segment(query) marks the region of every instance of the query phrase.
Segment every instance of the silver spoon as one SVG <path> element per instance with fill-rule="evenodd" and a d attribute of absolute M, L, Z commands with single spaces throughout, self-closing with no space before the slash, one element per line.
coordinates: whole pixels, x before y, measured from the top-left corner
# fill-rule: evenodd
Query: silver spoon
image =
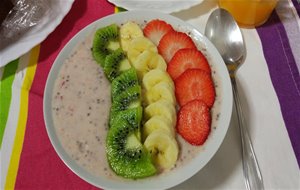
<path fill-rule="evenodd" d="M 238 90 L 236 86 L 235 74 L 239 66 L 243 63 L 246 53 L 242 34 L 237 24 L 231 15 L 224 9 L 216 9 L 209 17 L 206 26 L 205 30 L 205 34 L 211 41 L 216 47 L 220 53 L 226 65 L 229 72 L 233 88 L 233 92 L 235 101 L 235 105 L 237 112 L 241 139 L 242 153 L 242 161 L 246 187 L 249 190 L 257 190 L 264 189 L 262 175 L 261 175 L 257 160 L 255 155 L 249 135 L 245 125 L 241 107 L 240 102 Z"/>

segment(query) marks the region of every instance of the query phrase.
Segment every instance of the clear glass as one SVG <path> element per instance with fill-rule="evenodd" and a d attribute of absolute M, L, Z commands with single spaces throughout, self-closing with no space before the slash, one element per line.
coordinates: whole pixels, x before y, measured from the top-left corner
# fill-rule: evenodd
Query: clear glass
<path fill-rule="evenodd" d="M 261 25 L 266 22 L 274 9 L 276 7 L 278 0 L 219 0 L 219 7 L 223 8 L 229 11 L 241 27 L 251 28 L 254 27 Z"/>

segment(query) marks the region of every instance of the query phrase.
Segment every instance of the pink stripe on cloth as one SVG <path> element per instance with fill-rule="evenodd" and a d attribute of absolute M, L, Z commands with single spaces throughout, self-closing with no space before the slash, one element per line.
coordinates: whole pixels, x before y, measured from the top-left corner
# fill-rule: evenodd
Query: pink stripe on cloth
<path fill-rule="evenodd" d="M 92 22 L 107 15 L 114 13 L 114 6 L 105 0 L 91 0 L 87 1 L 83 0 L 76 0 L 71 10 L 54 32 L 41 44 L 39 59 L 35 76 L 29 95 L 28 117 L 24 141 L 23 147 L 21 155 L 17 177 L 15 184 L 15 189 L 94 189 L 95 187 L 87 183 L 81 179 L 70 170 L 67 167 L 60 159 L 53 148 L 47 135 L 43 115 L 43 94 L 47 77 L 51 67 L 55 59 L 60 51 L 69 40 L 80 30 Z"/>

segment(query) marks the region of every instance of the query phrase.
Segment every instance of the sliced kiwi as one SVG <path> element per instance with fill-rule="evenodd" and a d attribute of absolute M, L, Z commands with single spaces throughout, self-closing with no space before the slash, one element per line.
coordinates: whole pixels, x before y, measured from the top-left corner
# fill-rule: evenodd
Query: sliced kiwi
<path fill-rule="evenodd" d="M 138 85 L 134 85 L 136 86 L 131 87 L 124 91 L 120 94 L 114 98 L 111 109 L 114 111 L 120 111 L 125 110 L 129 108 L 133 108 L 141 105 L 141 87 Z"/>
<path fill-rule="evenodd" d="M 156 174 L 156 168 L 152 162 L 151 157 L 149 153 L 144 147 L 141 143 L 140 139 L 136 135 L 140 127 L 139 126 L 140 121 L 136 120 L 141 111 L 141 107 L 137 107 L 139 108 L 128 109 L 127 112 L 121 112 L 119 117 L 112 123 L 106 139 L 106 149 L 108 161 L 110 166 L 114 171 L 118 175 L 122 176 L 126 178 L 131 178 L 133 179 L 142 178 Z M 131 122 L 135 123 L 134 126 Z M 138 119 L 141 120 L 141 118 Z"/>
<path fill-rule="evenodd" d="M 102 28 L 99 28 L 96 32 L 94 36 L 92 49 L 92 53 L 95 60 L 103 67 L 104 65 L 105 59 L 107 55 L 120 48 L 119 35 L 119 29 L 117 25 L 113 24 Z"/>
<path fill-rule="evenodd" d="M 143 108 L 140 106 L 136 106 L 138 107 L 128 109 L 121 111 L 117 112 L 117 114 L 115 114 L 113 119 L 111 120 L 110 127 L 115 125 L 114 123 L 119 121 L 117 120 L 126 120 L 132 127 L 136 128 L 136 130 L 135 134 L 139 141 L 140 140 L 141 142 L 141 130 L 140 128 L 141 122 L 143 115 Z"/>
<path fill-rule="evenodd" d="M 140 123 L 142 119 L 143 114 L 143 110 L 142 106 L 136 106 L 138 107 L 131 108 L 121 111 L 116 115 L 112 124 L 111 125 L 111 126 L 115 125 L 113 123 L 118 121 L 119 120 L 125 120 L 131 125 L 135 128 L 139 128 L 140 127 Z"/>
<path fill-rule="evenodd" d="M 136 70 L 133 67 L 125 71 L 113 80 L 111 86 L 111 91 L 113 101 L 119 94 L 120 94 L 127 89 L 136 85 L 138 85 L 138 79 Z"/>
<path fill-rule="evenodd" d="M 106 56 L 105 61 L 104 68 L 104 72 L 109 80 L 112 81 L 118 76 L 122 73 L 122 71 L 128 70 L 131 66 L 128 60 L 124 51 L 120 48 L 114 51 L 110 54 Z"/>
<path fill-rule="evenodd" d="M 128 109 L 133 108 L 140 106 L 141 106 L 141 87 L 138 85 L 131 87 L 124 91 L 122 93 L 115 97 L 112 103 L 111 109 L 110 112 L 110 123 L 116 118 L 118 113 L 121 111 L 123 111 Z"/>

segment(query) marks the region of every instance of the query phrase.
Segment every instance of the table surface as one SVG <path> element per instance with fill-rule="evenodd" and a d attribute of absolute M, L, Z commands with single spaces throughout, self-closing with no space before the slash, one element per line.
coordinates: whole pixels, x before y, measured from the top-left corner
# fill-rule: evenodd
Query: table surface
<path fill-rule="evenodd" d="M 281 0 L 267 23 L 260 27 L 251 29 L 242 29 L 247 49 L 247 56 L 244 63 L 237 72 L 237 82 L 246 123 L 260 167 L 266 189 L 300 189 L 300 78 L 299 74 L 300 68 L 300 4 L 295 0 Z M 114 14 L 118 9 L 113 5 L 104 0 L 93 0 L 89 1 L 77 0 L 59 26 L 41 43 L 24 55 L 0 69 L 1 84 L 0 99 L 1 116 L 0 125 L 0 142 L 1 172 L 0 189 L 91 189 L 96 188 L 77 176 L 67 168 L 57 155 L 47 135 L 43 115 L 43 94 L 47 77 L 53 63 L 59 52 L 71 37 L 87 25 L 96 20 L 110 14 Z M 236 112 L 233 110 L 231 122 L 226 136 L 220 148 L 210 162 L 201 170 L 191 178 L 172 189 L 245 189 L 241 158 L 241 151 Z M 204 33 L 205 24 L 210 13 L 217 8 L 217 3 L 213 0 L 204 0 L 203 2 L 186 10 L 170 14 L 191 24 L 201 32 Z"/>

